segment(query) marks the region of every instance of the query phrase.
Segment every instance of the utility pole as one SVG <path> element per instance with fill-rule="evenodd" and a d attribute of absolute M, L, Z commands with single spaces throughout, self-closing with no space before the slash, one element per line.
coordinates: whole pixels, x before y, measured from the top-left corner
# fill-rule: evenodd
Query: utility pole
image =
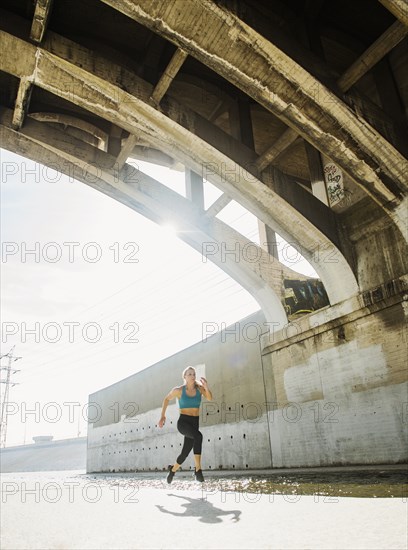
<path fill-rule="evenodd" d="M 4 448 L 6 444 L 7 429 L 8 403 L 9 395 L 9 391 L 10 385 L 13 386 L 19 383 L 13 382 L 10 379 L 12 373 L 14 376 L 15 373 L 20 371 L 20 369 L 15 369 L 11 367 L 12 363 L 22 358 L 23 357 L 17 357 L 13 355 L 14 350 L 15 346 L 13 346 L 10 351 L 6 354 L 0 356 L 0 361 L 4 357 L 8 357 L 8 367 L 0 367 L 0 371 L 6 370 L 6 374 L 7 372 L 5 381 L 0 379 L 0 383 L 5 384 L 5 388 L 2 402 L 1 407 L 0 430 L 0 446 Z"/>

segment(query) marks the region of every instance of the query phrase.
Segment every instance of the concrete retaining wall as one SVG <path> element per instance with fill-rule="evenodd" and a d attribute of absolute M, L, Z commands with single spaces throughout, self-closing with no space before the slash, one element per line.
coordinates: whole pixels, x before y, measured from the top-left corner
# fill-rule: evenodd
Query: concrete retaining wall
<path fill-rule="evenodd" d="M 393 463 L 406 462 L 408 458 L 408 413 L 406 301 L 382 299 L 380 304 L 359 310 L 313 328 L 313 315 L 308 320 L 309 330 L 299 322 L 300 333 L 288 340 L 277 341 L 264 351 L 263 360 L 269 405 L 272 459 L 274 467 L 318 466 L 323 465 Z"/>
<path fill-rule="evenodd" d="M 174 461 L 180 451 L 183 439 L 176 429 L 178 414 L 176 403 L 169 406 L 166 426 L 161 430 L 157 427 L 163 398 L 169 389 L 181 383 L 180 373 L 186 365 L 202 365 L 215 399 L 202 405 L 200 424 L 204 438 L 203 469 L 247 469 L 356 464 L 402 463 L 408 461 L 408 393 L 406 304 L 401 293 L 366 307 L 362 298 L 306 316 L 279 333 L 255 338 L 267 329 L 260 312 L 209 338 L 89 397 L 100 409 L 100 417 L 89 429 L 87 468 L 89 472 L 108 471 L 161 470 Z M 184 469 L 193 468 L 192 455 L 183 465 Z"/>
<path fill-rule="evenodd" d="M 259 339 L 260 332 L 268 331 L 262 313 L 258 312 L 223 331 L 168 358 L 139 373 L 91 395 L 89 401 L 94 404 L 95 415 L 100 410 L 99 418 L 89 426 L 87 470 L 91 472 L 112 470 L 121 471 L 162 469 L 175 460 L 180 451 L 183 439 L 176 429 L 178 414 L 176 402 L 171 403 L 167 411 L 167 422 L 163 430 L 157 427 L 163 398 L 171 388 L 182 383 L 181 371 L 188 365 L 200 365 L 199 374 L 205 374 L 213 394 L 213 402 L 204 401 L 201 408 L 200 428 L 204 436 L 203 465 L 204 469 L 233 468 L 260 468 L 271 465 L 270 446 L 266 417 L 258 419 L 258 404 L 266 402 Z M 183 465 L 185 469 L 193 466 L 192 454 Z"/>

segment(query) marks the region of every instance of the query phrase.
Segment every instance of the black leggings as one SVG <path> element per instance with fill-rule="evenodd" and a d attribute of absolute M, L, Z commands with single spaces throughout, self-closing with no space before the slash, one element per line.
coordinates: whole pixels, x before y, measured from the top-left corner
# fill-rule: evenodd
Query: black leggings
<path fill-rule="evenodd" d="M 181 414 L 177 423 L 177 429 L 184 437 L 184 444 L 181 452 L 177 459 L 177 463 L 181 465 L 185 460 L 192 449 L 194 449 L 194 454 L 201 455 L 202 447 L 202 441 L 203 437 L 201 433 L 198 429 L 199 425 L 199 417 L 198 417 Z"/>

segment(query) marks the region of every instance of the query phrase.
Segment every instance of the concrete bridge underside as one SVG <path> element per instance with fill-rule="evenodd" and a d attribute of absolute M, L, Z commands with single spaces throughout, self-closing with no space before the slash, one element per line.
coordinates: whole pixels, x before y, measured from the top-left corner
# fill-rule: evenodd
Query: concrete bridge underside
<path fill-rule="evenodd" d="M 344 343 L 345 326 L 356 324 L 349 335 L 364 362 L 363 348 L 382 338 L 383 324 L 400 343 L 396 355 L 382 349 L 381 369 L 387 364 L 387 385 L 405 384 L 403 351 L 405 341 L 407 270 L 407 151 L 408 76 L 404 70 L 408 59 L 408 9 L 402 0 L 365 0 L 355 5 L 336 0 L 287 1 L 219 0 L 137 0 L 89 0 L 53 1 L 3 0 L 0 4 L 0 86 L 0 146 L 68 174 L 123 203 L 157 223 L 174 222 L 182 239 L 201 253 L 204 244 L 252 247 L 257 261 L 221 257 L 219 245 L 210 258 L 257 298 L 266 320 L 283 330 L 261 341 L 265 358 L 282 357 L 285 346 L 293 352 L 282 361 L 281 399 L 288 401 L 285 370 L 310 360 L 294 352 L 300 344 L 321 353 L 320 336 L 334 330 L 337 337 L 322 347 L 335 350 Z M 288 272 L 273 256 L 274 231 L 296 246 L 319 273 L 331 305 L 300 321 L 301 334 L 287 339 L 283 279 Z M 236 200 L 257 217 L 265 238 L 259 248 L 216 217 L 231 200 Z M 149 160 L 177 169 L 185 165 L 188 177 L 186 198 L 135 169 L 133 159 Z M 203 180 L 208 180 L 223 192 L 219 199 L 205 210 L 203 198 Z M 357 329 L 369 317 L 370 335 L 365 342 Z M 390 327 L 385 320 L 392 308 L 398 321 Z M 339 351 L 335 361 L 341 371 L 344 358 Z M 279 394 L 279 381 L 269 381 Z M 312 390 L 308 399 L 322 394 Z"/>

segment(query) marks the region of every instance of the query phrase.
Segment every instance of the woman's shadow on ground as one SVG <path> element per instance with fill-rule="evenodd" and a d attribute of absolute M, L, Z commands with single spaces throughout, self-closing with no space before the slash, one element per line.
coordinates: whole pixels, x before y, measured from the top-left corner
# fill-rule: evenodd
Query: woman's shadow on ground
<path fill-rule="evenodd" d="M 240 520 L 241 510 L 234 510 L 226 511 L 216 507 L 211 503 L 206 500 L 187 497 L 173 494 L 169 494 L 168 496 L 172 496 L 178 498 L 185 499 L 187 502 L 181 505 L 185 508 L 185 512 L 173 512 L 160 505 L 155 505 L 159 510 L 164 513 L 170 514 L 177 517 L 197 517 L 200 522 L 209 523 L 218 523 L 222 522 L 221 516 L 225 516 L 232 515 L 232 521 L 237 522 Z"/>

